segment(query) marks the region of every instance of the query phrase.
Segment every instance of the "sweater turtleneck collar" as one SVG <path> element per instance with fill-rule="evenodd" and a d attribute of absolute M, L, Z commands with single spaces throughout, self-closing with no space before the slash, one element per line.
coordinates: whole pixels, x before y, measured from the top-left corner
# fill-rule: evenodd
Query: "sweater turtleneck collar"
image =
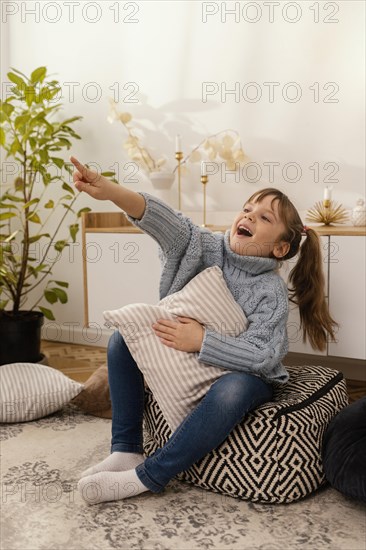
<path fill-rule="evenodd" d="M 230 247 L 230 230 L 227 230 L 224 237 L 224 242 L 225 254 L 230 264 L 241 270 L 245 271 L 253 275 L 258 275 L 270 271 L 277 269 L 278 265 L 278 261 L 276 259 L 272 258 L 257 256 L 252 256 L 240 255 L 232 251 Z"/>

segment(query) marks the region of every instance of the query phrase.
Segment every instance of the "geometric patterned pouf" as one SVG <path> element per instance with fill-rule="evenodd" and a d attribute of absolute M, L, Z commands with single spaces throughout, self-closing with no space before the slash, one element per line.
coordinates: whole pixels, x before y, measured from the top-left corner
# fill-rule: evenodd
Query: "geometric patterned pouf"
<path fill-rule="evenodd" d="M 307 366 L 295 367 L 287 367 L 290 377 L 286 384 L 275 386 L 273 401 L 265 404 L 248 414 L 232 431 L 219 447 L 210 452 L 186 471 L 180 473 L 177 478 L 194 484 L 202 488 L 241 499 L 265 503 L 288 503 L 305 497 L 325 483 L 321 454 L 323 435 L 332 418 L 343 408 L 349 404 L 346 383 L 341 372 L 320 366 Z M 151 393 L 147 388 L 144 418 L 145 432 L 144 450 L 146 455 L 150 455 L 158 448 L 165 444 L 172 433 L 160 410 L 158 404 Z"/>

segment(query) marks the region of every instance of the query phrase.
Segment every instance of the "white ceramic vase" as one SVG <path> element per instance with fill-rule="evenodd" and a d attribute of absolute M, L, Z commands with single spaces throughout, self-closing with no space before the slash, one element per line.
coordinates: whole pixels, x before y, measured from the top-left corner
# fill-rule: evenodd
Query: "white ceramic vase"
<path fill-rule="evenodd" d="M 159 189 L 167 189 L 171 187 L 174 181 L 175 177 L 175 175 L 171 172 L 165 172 L 159 171 L 157 172 L 151 172 L 149 176 L 150 179 L 154 188 Z"/>

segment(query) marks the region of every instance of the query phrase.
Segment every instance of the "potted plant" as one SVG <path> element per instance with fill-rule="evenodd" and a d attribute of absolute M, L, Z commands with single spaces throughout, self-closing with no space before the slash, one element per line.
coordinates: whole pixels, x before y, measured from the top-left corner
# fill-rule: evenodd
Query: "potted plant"
<path fill-rule="evenodd" d="M 67 303 L 67 282 L 50 279 L 53 267 L 63 250 L 75 240 L 79 228 L 78 219 L 86 208 L 75 211 L 74 206 L 77 196 L 65 179 L 69 179 L 73 168 L 63 160 L 63 152 L 71 147 L 73 139 L 81 139 L 72 127 L 81 117 L 62 119 L 58 115 L 62 105 L 59 99 L 61 88 L 58 81 L 47 76 L 47 67 L 39 67 L 33 71 L 29 77 L 15 69 L 8 73 L 8 79 L 13 84 L 7 95 L 0 103 L 0 146 L 6 153 L 2 166 L 2 191 L 0 201 L 0 364 L 22 361 L 38 362 L 41 358 L 40 349 L 41 327 L 45 318 L 55 320 L 52 310 L 44 304 Z M 34 291 L 38 294 L 33 303 L 28 303 L 29 296 Z M 13 175 L 10 182 L 6 181 L 10 170 Z M 51 250 L 55 256 L 49 260 Z M 73 223 L 68 223 L 71 214 Z"/>

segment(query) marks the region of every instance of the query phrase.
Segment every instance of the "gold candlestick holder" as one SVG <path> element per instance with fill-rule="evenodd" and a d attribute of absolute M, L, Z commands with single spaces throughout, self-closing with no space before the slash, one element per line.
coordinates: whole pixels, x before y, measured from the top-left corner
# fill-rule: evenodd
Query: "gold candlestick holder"
<path fill-rule="evenodd" d="M 183 152 L 179 151 L 175 152 L 175 157 L 178 162 L 177 166 L 178 178 L 178 209 L 181 210 L 181 162 L 183 158 Z"/>
<path fill-rule="evenodd" d="M 200 226 L 204 227 L 208 227 L 208 225 L 206 223 L 206 186 L 208 182 L 208 176 L 206 175 L 201 175 L 201 182 L 203 186 L 203 224 Z"/>
<path fill-rule="evenodd" d="M 308 210 L 306 220 L 319 223 L 323 223 L 325 225 L 330 225 L 333 223 L 337 223 L 342 224 L 348 221 L 348 213 L 346 209 L 340 204 L 335 203 L 333 200 L 325 199 L 321 201 L 316 202 L 312 208 Z"/>

